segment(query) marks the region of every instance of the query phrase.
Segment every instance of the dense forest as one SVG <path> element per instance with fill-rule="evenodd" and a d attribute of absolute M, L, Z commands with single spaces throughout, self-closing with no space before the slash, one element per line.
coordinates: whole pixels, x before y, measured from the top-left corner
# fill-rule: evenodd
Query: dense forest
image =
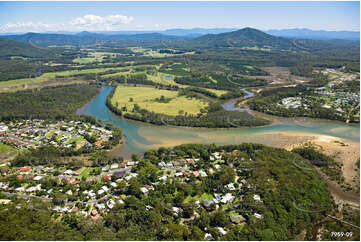
<path fill-rule="evenodd" d="M 39 90 L 36 89 L 32 90 L 20 91 L 12 93 L 0 93 L 0 120 L 27 119 L 74 119 L 76 116 L 76 111 L 98 94 L 99 90 L 98 86 L 83 84 L 81 85 L 73 85 L 50 87 L 46 87 Z"/>

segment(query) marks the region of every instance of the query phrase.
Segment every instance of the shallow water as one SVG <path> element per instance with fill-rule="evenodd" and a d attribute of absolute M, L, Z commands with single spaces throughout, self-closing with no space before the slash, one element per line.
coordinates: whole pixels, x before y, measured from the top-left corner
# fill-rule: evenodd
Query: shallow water
<path fill-rule="evenodd" d="M 116 115 L 109 110 L 105 104 L 106 98 L 112 89 L 112 87 L 104 86 L 99 95 L 88 104 L 82 108 L 78 110 L 78 114 L 87 114 L 92 116 L 105 122 L 111 122 L 122 129 L 127 142 L 123 147 L 119 149 L 118 154 L 123 155 L 126 159 L 132 153 L 140 153 L 152 148 L 177 145 L 184 143 L 201 143 L 230 144 L 248 142 L 260 143 L 272 146 L 280 146 L 290 141 L 286 134 L 298 133 L 304 133 L 306 136 L 322 134 L 346 139 L 359 142 L 360 138 L 360 128 L 359 124 L 347 124 L 342 122 L 322 120 L 317 120 L 300 118 L 296 120 L 286 119 L 280 121 L 272 125 L 263 127 L 249 128 L 219 129 L 193 128 L 180 127 L 158 126 L 127 120 Z"/>

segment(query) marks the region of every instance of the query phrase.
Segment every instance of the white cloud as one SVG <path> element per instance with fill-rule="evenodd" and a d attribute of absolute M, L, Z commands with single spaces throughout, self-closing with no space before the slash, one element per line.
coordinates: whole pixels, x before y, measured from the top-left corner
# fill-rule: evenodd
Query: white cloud
<path fill-rule="evenodd" d="M 96 30 L 116 30 L 121 29 L 122 26 L 129 24 L 135 19 L 131 16 L 117 15 L 100 16 L 89 14 L 82 17 L 75 18 L 65 23 L 49 24 L 38 22 L 26 22 L 8 23 L 0 26 L 0 32 L 34 32 L 57 31 L 67 31 Z"/>
<path fill-rule="evenodd" d="M 134 20 L 135 19 L 131 16 L 115 15 L 111 15 L 103 17 L 95 15 L 85 15 L 85 16 L 74 19 L 71 22 L 72 25 L 89 26 L 105 25 L 103 26 L 115 25 L 128 24 Z"/>

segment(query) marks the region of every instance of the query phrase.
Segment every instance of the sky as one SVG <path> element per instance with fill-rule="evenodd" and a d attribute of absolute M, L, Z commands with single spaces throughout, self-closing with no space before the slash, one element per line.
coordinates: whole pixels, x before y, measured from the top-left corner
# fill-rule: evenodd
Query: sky
<path fill-rule="evenodd" d="M 0 33 L 24 32 L 70 31 L 74 32 L 85 31 L 111 31 L 134 30 L 161 30 L 175 28 L 236 28 L 251 27 L 263 30 L 276 29 L 307 28 L 315 30 L 347 30 L 360 31 L 360 2 L 354 2 L 0 2 Z"/>

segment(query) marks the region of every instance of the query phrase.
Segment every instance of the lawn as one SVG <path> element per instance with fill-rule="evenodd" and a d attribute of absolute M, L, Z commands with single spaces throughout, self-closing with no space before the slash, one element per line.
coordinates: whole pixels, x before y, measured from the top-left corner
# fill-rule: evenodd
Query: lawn
<path fill-rule="evenodd" d="M 68 139 L 65 143 L 66 144 L 70 144 L 74 142 L 77 144 L 83 141 L 85 141 L 85 139 L 81 136 L 76 136 L 76 137 Z"/>
<path fill-rule="evenodd" d="M 195 98 L 191 99 L 184 96 L 179 96 L 177 91 L 162 90 L 151 87 L 138 87 L 118 86 L 111 101 L 113 105 L 120 108 L 125 106 L 130 113 L 132 109 L 133 111 L 134 104 L 138 104 L 141 109 L 146 109 L 153 112 L 158 113 L 174 116 L 178 115 L 181 109 L 189 114 L 198 114 L 202 108 L 208 107 L 208 103 L 202 101 Z M 156 101 L 162 96 L 166 99 L 171 100 L 167 103 Z M 133 101 L 129 101 L 132 97 Z"/>
<path fill-rule="evenodd" d="M 198 195 L 193 197 L 189 195 L 190 196 L 188 196 L 184 199 L 184 203 L 185 203 L 198 200 L 201 201 L 205 200 L 205 199 L 209 200 L 213 200 L 213 195 L 208 193 L 204 193 L 200 196 Z"/>
<path fill-rule="evenodd" d="M 96 168 L 87 167 L 83 167 L 80 172 L 81 172 L 80 176 L 82 177 L 86 177 L 87 178 L 93 176 L 88 174 Z"/>

